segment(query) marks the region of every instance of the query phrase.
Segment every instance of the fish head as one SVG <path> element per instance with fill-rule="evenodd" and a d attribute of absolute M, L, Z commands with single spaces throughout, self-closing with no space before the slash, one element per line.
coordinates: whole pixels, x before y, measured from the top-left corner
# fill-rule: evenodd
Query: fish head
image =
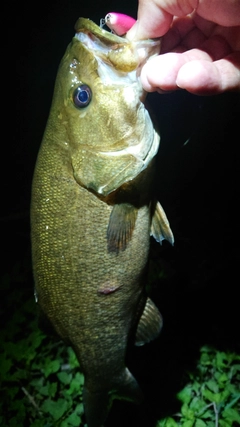
<path fill-rule="evenodd" d="M 149 114 L 144 105 L 145 93 L 142 87 L 139 76 L 141 68 L 148 58 L 158 53 L 160 46 L 160 40 L 150 40 L 133 42 L 104 30 L 88 19 L 80 18 L 75 25 L 76 33 L 59 67 L 57 88 L 55 90 L 58 101 L 58 116 L 59 126 L 65 125 L 67 138 L 65 142 L 69 147 L 74 177 L 79 184 L 90 190 L 105 196 L 118 188 L 124 183 L 132 180 L 148 165 L 157 152 L 159 145 L 159 136 L 155 131 Z"/>

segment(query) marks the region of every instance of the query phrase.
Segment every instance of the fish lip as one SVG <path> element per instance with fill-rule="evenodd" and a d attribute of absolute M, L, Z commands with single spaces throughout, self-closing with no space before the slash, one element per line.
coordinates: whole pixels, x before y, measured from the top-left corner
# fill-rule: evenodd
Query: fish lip
<path fill-rule="evenodd" d="M 148 39 L 146 40 L 131 41 L 125 37 L 119 36 L 116 34 L 103 29 L 103 28 L 99 27 L 96 23 L 91 20 L 86 18 L 80 17 L 75 24 L 74 28 L 77 34 L 81 32 L 85 33 L 89 35 L 93 35 L 95 36 L 107 44 L 117 43 L 118 44 L 135 44 L 139 45 L 143 47 L 147 44 L 151 43 L 153 45 L 160 46 L 161 38 Z"/>
<path fill-rule="evenodd" d="M 107 44 L 117 43 L 118 44 L 128 44 L 129 42 L 128 40 L 101 28 L 95 23 L 89 19 L 80 17 L 77 21 L 74 27 L 74 30 L 75 28 L 77 34 L 81 32 L 85 33 L 91 36 L 92 35 L 96 36 L 96 37 L 102 41 Z"/>
<path fill-rule="evenodd" d="M 75 25 L 76 34 L 75 35 L 76 39 L 83 43 L 88 49 L 93 50 L 96 56 L 105 60 L 103 52 L 111 51 L 114 52 L 118 51 L 119 53 L 125 47 L 130 50 L 134 59 L 132 64 L 127 69 L 125 61 L 123 71 L 129 74 L 129 71 L 139 71 L 148 59 L 159 54 L 160 52 L 161 38 L 133 41 L 131 41 L 124 37 L 122 37 L 105 30 L 89 19 L 83 18 L 79 18 Z M 83 36 L 80 35 L 85 33 L 85 38 L 83 41 Z M 110 58 L 106 58 L 108 63 Z M 115 58 L 115 67 L 117 63 Z M 98 53 L 102 50 L 102 54 Z M 123 60 L 123 55 L 121 60 Z"/>

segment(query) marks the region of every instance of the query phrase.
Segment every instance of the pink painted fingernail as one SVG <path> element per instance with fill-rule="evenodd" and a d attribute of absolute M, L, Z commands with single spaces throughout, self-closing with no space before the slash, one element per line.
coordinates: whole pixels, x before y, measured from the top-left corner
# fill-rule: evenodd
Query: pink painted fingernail
<path fill-rule="evenodd" d="M 115 33 L 120 36 L 124 35 L 133 25 L 136 21 L 135 19 L 127 15 L 119 13 L 111 12 L 105 16 L 105 24 Z"/>

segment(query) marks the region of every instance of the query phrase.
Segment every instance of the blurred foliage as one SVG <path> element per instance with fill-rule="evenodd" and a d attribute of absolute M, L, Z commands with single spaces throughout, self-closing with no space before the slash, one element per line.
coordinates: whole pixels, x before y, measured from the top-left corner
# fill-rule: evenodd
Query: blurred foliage
<path fill-rule="evenodd" d="M 20 290 L 22 284 L 24 280 L 24 272 L 18 264 L 11 275 L 5 275 L 1 281 L 1 290 L 5 295 L 5 313 L 15 304 L 15 308 L 0 334 L 1 345 L 0 354 L 1 377 L 0 382 L 0 425 L 12 427 L 26 426 L 37 427 L 67 427 L 84 425 L 84 413 L 82 399 L 82 390 L 84 379 L 75 355 L 71 347 L 65 345 L 60 341 L 48 337 L 38 328 L 35 302 L 30 289 Z M 233 352 L 224 352 L 208 346 L 202 346 L 200 350 L 200 357 L 196 364 L 196 369 L 184 372 L 183 387 L 176 395 L 179 402 L 180 411 L 158 421 L 156 427 L 234 427 L 240 425 L 240 356 Z M 10 285 L 12 280 L 20 285 L 11 291 Z"/>

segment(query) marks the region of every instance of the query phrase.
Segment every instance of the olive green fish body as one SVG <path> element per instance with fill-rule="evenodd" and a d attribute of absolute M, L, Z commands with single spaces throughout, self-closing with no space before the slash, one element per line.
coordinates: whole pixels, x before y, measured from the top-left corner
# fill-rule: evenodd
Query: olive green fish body
<path fill-rule="evenodd" d="M 47 154 L 49 160 L 44 156 L 44 161 L 38 163 L 38 171 L 35 175 L 33 197 L 32 201 L 33 229 L 32 233 L 34 266 L 39 304 L 52 322 L 60 336 L 72 342 L 79 356 L 81 367 L 87 373 L 95 372 L 96 378 L 102 375 L 106 378 L 108 371 L 110 376 L 123 366 L 129 332 L 143 308 L 143 300 L 142 289 L 145 283 L 145 272 L 148 256 L 150 225 L 149 209 L 146 205 L 139 209 L 132 238 L 126 250 L 116 254 L 107 251 L 107 231 L 110 215 L 113 208 L 79 185 L 67 174 L 52 176 L 45 171 L 52 170 L 53 156 L 50 149 Z M 105 364 L 109 348 L 109 365 L 106 371 L 99 368 Z M 39 211 L 39 204 L 43 207 Z"/>
<path fill-rule="evenodd" d="M 141 50 L 137 53 L 129 42 L 100 29 L 90 21 L 81 18 L 77 23 L 78 34 L 68 48 L 59 68 L 51 110 L 35 168 L 32 190 L 31 215 L 32 254 L 35 285 L 39 305 L 60 336 L 71 343 L 78 357 L 85 379 L 83 398 L 88 427 L 100 427 L 106 418 L 113 397 L 120 397 L 137 402 L 141 400 L 142 395 L 136 381 L 125 366 L 126 352 L 130 341 L 140 345 L 157 336 L 161 328 L 161 315 L 147 296 L 145 290 L 150 234 L 160 241 L 164 238 L 174 242 L 168 222 L 159 203 L 154 201 L 152 193 L 152 182 L 154 178 L 154 157 L 158 149 L 159 139 L 141 99 L 143 95 L 136 71 L 143 60 Z"/>

